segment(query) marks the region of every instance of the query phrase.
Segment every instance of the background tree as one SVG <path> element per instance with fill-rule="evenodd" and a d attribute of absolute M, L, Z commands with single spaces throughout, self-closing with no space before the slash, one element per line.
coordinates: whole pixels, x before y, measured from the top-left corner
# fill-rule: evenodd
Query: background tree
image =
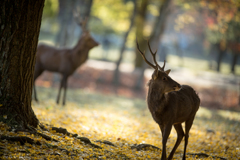
<path fill-rule="evenodd" d="M 89 18 L 90 16 L 92 4 L 92 0 L 67 0 L 69 1 L 63 0 L 58 0 L 59 7 L 58 16 L 59 25 L 59 29 L 58 33 L 56 37 L 56 45 L 59 46 L 63 47 L 66 46 L 70 46 L 73 42 L 74 32 L 77 25 L 75 24 L 77 24 L 74 19 L 74 11 L 80 13 L 80 16 L 83 18 Z"/>
<path fill-rule="evenodd" d="M 139 2 L 138 5 L 136 19 L 136 37 L 139 41 L 139 45 L 143 47 L 145 49 L 147 45 L 146 44 L 144 41 L 145 41 L 144 29 L 146 22 L 147 8 L 150 2 L 151 1 L 146 0 L 142 0 L 139 5 Z M 143 61 L 141 55 L 140 56 L 136 49 L 136 51 L 135 55 L 136 53 L 135 67 L 141 67 L 143 63 Z"/>
<path fill-rule="evenodd" d="M 116 85 L 118 85 L 119 81 L 119 67 L 121 63 L 123 58 L 123 54 L 126 47 L 126 44 L 128 36 L 134 24 L 135 17 L 137 8 L 136 0 L 133 0 L 133 8 L 132 15 L 131 15 L 129 28 L 125 34 L 124 35 L 122 45 L 120 48 L 120 54 L 119 58 L 116 63 L 116 68 L 114 72 L 113 83 Z"/>
<path fill-rule="evenodd" d="M 69 1 L 62 0 L 58 0 L 59 7 L 58 10 L 58 16 L 57 16 L 59 24 L 59 30 L 56 37 L 56 46 L 60 46 L 63 47 L 68 46 L 73 42 L 69 41 L 73 38 L 70 37 L 73 37 L 74 26 L 75 26 L 73 22 L 74 21 L 73 16 L 73 10 L 76 9 L 75 7 L 77 3 L 76 0 L 67 0 Z"/>
<path fill-rule="evenodd" d="M 28 124 L 36 128 L 39 122 L 31 106 L 31 100 L 33 81 L 33 76 L 34 70 L 36 49 L 38 41 L 43 8 L 44 4 L 44 0 L 37 0 L 33 1 L 29 0 L 2 0 L 0 3 L 0 34 L 1 38 L 0 43 L 0 100 L 1 107 L 0 108 L 0 120 L 11 125 L 17 125 L 20 127 L 27 127 Z"/>
<path fill-rule="evenodd" d="M 202 30 L 201 34 L 206 41 L 210 43 L 210 55 L 214 54 L 214 49 L 217 54 L 215 58 L 217 65 L 216 69 L 219 73 L 221 64 L 223 60 L 224 56 L 227 51 L 231 51 L 233 57 L 231 62 L 231 71 L 234 72 L 234 67 L 237 62 L 236 58 L 238 52 L 236 52 L 237 47 L 236 47 L 239 42 L 239 37 L 240 33 L 239 28 L 239 21 L 240 23 L 239 15 L 240 11 L 239 9 L 240 3 L 237 1 L 215 1 L 217 0 L 211 1 L 204 0 L 194 1 L 182 0 L 178 0 L 175 4 L 181 7 L 185 12 L 182 17 L 175 21 L 179 22 L 183 19 L 186 20 L 186 17 L 189 16 L 193 18 L 191 15 L 193 10 L 198 11 L 201 15 L 204 22 L 201 24 Z M 185 21 L 180 22 L 182 23 L 177 23 L 177 28 L 181 31 L 187 27 Z M 197 22 L 196 20 L 191 22 L 194 26 Z M 197 21 L 202 22 L 201 19 Z"/>

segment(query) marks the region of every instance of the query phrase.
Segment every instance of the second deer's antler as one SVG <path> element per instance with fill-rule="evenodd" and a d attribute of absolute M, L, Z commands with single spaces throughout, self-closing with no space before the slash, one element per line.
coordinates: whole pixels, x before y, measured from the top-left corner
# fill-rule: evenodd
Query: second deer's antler
<path fill-rule="evenodd" d="M 87 31 L 87 27 L 88 17 L 83 17 L 85 18 L 81 17 L 80 12 L 79 10 L 74 10 L 73 12 L 74 18 L 77 24 L 82 28 L 83 32 L 86 31 Z"/>

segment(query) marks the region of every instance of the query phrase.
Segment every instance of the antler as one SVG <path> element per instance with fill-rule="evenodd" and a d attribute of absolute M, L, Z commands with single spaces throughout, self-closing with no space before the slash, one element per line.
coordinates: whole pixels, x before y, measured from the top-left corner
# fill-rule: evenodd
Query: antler
<path fill-rule="evenodd" d="M 148 42 L 148 46 L 153 58 L 154 62 L 158 68 L 162 71 L 164 71 L 165 65 L 166 60 L 165 62 L 165 59 L 164 62 L 163 67 L 160 67 L 156 60 L 156 56 L 157 50 L 153 53 L 153 51 L 151 49 L 149 41 Z"/>
<path fill-rule="evenodd" d="M 74 10 L 73 13 L 76 23 L 81 27 L 83 32 L 87 30 L 87 26 L 88 18 L 86 17 L 82 18 L 80 14 L 80 11 L 76 10 Z"/>
<path fill-rule="evenodd" d="M 136 40 L 137 48 L 140 53 L 142 56 L 145 62 L 151 66 L 152 68 L 157 69 L 157 66 L 154 65 L 147 60 L 145 56 L 145 51 L 144 53 L 140 50 L 139 45 L 137 41 L 137 38 Z"/>

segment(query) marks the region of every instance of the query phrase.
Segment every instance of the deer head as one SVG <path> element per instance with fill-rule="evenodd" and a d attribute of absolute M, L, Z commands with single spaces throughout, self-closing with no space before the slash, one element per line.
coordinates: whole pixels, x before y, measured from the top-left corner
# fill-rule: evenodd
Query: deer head
<path fill-rule="evenodd" d="M 74 10 L 76 11 L 73 12 L 74 18 L 76 22 L 80 27 L 82 29 L 82 33 L 78 43 L 80 43 L 84 42 L 84 47 L 87 48 L 91 49 L 92 48 L 99 45 L 100 44 L 96 42 L 91 35 L 89 29 L 88 31 L 87 26 L 88 19 L 87 17 L 83 18 L 80 14 L 79 11 Z"/>
<path fill-rule="evenodd" d="M 99 45 L 99 43 L 95 41 L 89 32 L 88 30 L 87 32 L 83 33 L 81 37 L 81 38 L 85 40 L 85 47 L 92 48 Z"/>
<path fill-rule="evenodd" d="M 136 40 L 137 48 L 139 52 L 142 56 L 145 62 L 154 69 L 154 71 L 152 75 L 152 77 L 148 84 L 150 88 L 156 88 L 161 89 L 161 92 L 166 93 L 173 91 L 177 91 L 181 88 L 180 84 L 179 84 L 170 77 L 169 74 L 171 70 L 170 69 L 165 71 L 164 70 L 166 61 L 164 59 L 164 63 L 162 67 L 157 63 L 156 56 L 157 50 L 154 52 L 152 51 L 148 40 L 148 45 L 149 49 L 154 61 L 155 65 L 148 61 L 145 56 L 145 52 L 143 52 L 140 50 L 138 42 Z"/>

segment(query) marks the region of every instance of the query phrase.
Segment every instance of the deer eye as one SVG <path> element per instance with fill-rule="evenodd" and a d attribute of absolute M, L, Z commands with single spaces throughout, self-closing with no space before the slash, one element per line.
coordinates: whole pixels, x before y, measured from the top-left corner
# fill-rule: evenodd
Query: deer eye
<path fill-rule="evenodd" d="M 162 80 L 165 81 L 167 80 L 167 77 L 163 77 Z"/>

